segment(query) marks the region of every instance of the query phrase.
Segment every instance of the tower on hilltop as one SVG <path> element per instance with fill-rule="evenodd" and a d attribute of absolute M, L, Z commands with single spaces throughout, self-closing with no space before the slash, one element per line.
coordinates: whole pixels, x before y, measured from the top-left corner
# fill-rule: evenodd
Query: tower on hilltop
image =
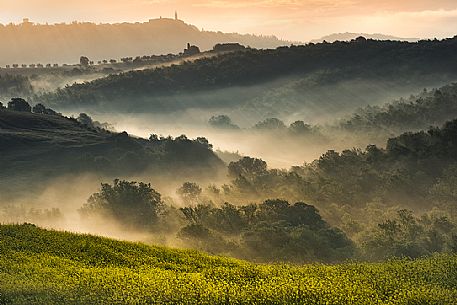
<path fill-rule="evenodd" d="M 178 20 L 178 14 L 176 10 L 175 13 L 175 20 Z"/>

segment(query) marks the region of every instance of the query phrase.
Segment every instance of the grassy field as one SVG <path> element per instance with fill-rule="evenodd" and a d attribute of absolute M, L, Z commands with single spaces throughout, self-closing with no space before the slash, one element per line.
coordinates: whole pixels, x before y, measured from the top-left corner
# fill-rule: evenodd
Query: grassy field
<path fill-rule="evenodd" d="M 183 251 L 117 241 L 99 237 L 44 230 L 31 225 L 0 225 L 0 304 L 199 304 L 419 304 L 457 304 L 457 256 L 442 255 L 414 261 L 396 260 L 378 264 L 352 263 L 331 266 L 323 265 L 292 266 L 288 265 L 258 265 L 238 260 L 211 256 L 194 251 Z"/>

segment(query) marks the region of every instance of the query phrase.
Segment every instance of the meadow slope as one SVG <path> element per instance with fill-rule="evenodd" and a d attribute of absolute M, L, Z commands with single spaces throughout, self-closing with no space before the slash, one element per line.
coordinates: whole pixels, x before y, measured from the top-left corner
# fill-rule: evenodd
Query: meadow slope
<path fill-rule="evenodd" d="M 302 304 L 454 304 L 457 299 L 457 257 L 444 255 L 412 261 L 408 260 L 394 260 L 382 263 L 367 264 L 363 263 L 350 263 L 338 265 L 259 265 L 227 258 L 210 256 L 194 251 L 175 250 L 113 240 L 92 236 L 45 230 L 29 225 L 0 225 L 0 304 Z"/>

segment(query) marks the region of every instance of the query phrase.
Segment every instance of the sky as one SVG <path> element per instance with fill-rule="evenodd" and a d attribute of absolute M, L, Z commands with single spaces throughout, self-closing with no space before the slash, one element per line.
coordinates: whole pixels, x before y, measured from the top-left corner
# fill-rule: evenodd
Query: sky
<path fill-rule="evenodd" d="M 172 17 L 177 9 L 180 18 L 186 22 L 195 25 L 201 29 L 218 31 L 274 35 L 287 40 L 304 42 L 333 33 L 351 32 L 364 33 L 380 33 L 393 35 L 405 38 L 440 38 L 457 36 L 457 0 L 301 0 L 252 0 L 248 1 L 234 0 L 173 0 L 169 1 L 159 0 L 0 0 L 0 23 L 19 23 L 25 16 L 33 22 L 48 23 L 79 21 L 102 22 L 141 22 L 161 16 Z"/>

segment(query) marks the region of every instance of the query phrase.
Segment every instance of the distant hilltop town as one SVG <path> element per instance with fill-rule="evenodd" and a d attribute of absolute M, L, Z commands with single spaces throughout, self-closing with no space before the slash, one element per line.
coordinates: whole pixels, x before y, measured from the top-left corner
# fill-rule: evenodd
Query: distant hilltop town
<path fill-rule="evenodd" d="M 22 23 L 18 24 L 10 23 L 6 25 L 4 25 L 0 23 L 0 26 L 25 26 L 42 25 L 49 26 L 51 25 L 47 23 L 43 24 L 35 23 L 31 22 L 29 18 L 23 18 Z M 50 24 L 53 25 L 66 25 L 85 24 L 95 24 L 97 23 L 89 22 L 84 22 L 72 21 L 74 22 L 66 23 L 65 22 Z M 174 20 L 177 21 L 181 21 L 178 17 L 178 13 L 179 12 L 175 11 L 174 16 Z M 159 20 L 168 19 L 172 19 L 170 18 L 164 18 L 160 15 Z M 158 19 L 149 19 L 148 23 L 149 22 L 153 22 Z M 140 22 L 136 22 L 135 24 L 140 24 Z M 123 24 L 121 23 L 114 23 L 117 24 Z M 102 24 L 104 23 L 99 23 Z"/>

